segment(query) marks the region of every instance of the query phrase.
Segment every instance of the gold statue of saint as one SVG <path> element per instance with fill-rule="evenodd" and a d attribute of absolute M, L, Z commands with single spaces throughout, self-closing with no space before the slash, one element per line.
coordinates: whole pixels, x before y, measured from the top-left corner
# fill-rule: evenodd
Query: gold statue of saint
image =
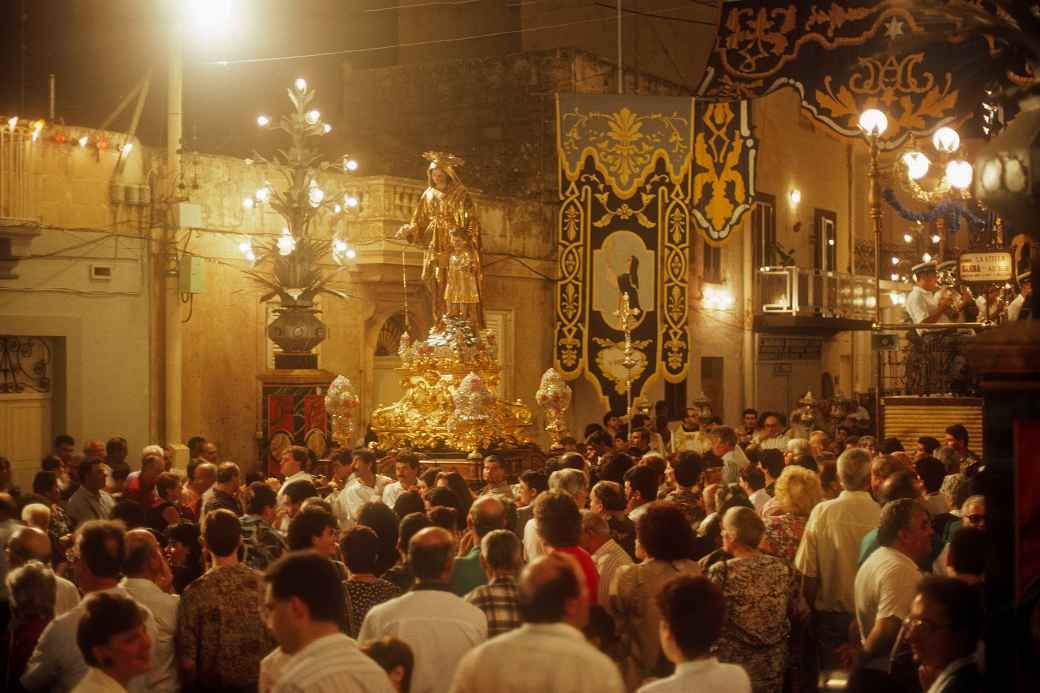
<path fill-rule="evenodd" d="M 465 163 L 455 155 L 439 152 L 426 152 L 422 156 L 430 162 L 427 172 L 428 186 L 422 195 L 409 223 L 402 226 L 395 236 L 424 248 L 422 276 L 432 294 L 436 321 L 441 324 L 445 316 L 466 317 L 478 331 L 485 328 L 482 300 L 481 234 L 474 204 L 455 170 Z"/>

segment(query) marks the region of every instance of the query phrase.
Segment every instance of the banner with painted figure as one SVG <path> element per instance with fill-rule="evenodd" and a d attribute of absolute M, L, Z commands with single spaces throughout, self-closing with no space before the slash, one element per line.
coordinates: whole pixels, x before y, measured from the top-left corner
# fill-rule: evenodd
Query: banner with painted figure
<path fill-rule="evenodd" d="M 697 92 L 698 98 L 728 100 L 761 96 L 789 86 L 800 92 L 803 110 L 833 131 L 849 137 L 859 137 L 858 117 L 867 108 L 879 108 L 888 116 L 888 129 L 879 144 L 887 150 L 901 146 L 910 136 L 927 136 L 943 125 L 959 123 L 972 114 L 987 98 L 987 89 L 994 80 L 1028 79 L 1026 72 L 1007 67 L 1000 45 L 976 31 L 957 32 L 958 19 L 936 3 L 927 7 L 902 1 L 843 0 L 827 3 L 784 0 L 740 0 L 724 3 L 716 44 Z"/>
<path fill-rule="evenodd" d="M 656 376 L 677 383 L 687 376 L 689 353 L 687 290 L 692 230 L 699 229 L 709 244 L 724 244 L 753 201 L 756 142 L 750 132 L 750 110 L 747 103 L 700 103 L 686 97 L 639 97 L 560 94 L 557 98 L 557 125 L 560 195 L 558 250 L 559 276 L 556 289 L 555 368 L 569 381 L 585 374 L 605 403 L 612 411 L 625 412 L 629 381 L 634 400 Z M 623 312 L 626 295 L 629 309 L 630 350 L 627 354 Z"/>

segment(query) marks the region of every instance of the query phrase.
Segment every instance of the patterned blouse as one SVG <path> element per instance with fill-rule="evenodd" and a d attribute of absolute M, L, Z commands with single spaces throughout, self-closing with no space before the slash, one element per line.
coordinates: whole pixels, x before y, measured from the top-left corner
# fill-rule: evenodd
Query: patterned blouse
<path fill-rule="evenodd" d="M 727 606 L 727 614 L 722 633 L 713 650 L 719 661 L 741 665 L 751 678 L 753 693 L 780 693 L 783 688 L 784 673 L 787 661 L 790 624 L 788 615 L 796 590 L 795 573 L 786 561 L 773 556 L 759 553 L 745 558 L 736 558 L 715 563 L 708 571 L 708 578 L 721 586 Z"/>
<path fill-rule="evenodd" d="M 398 586 L 384 579 L 377 579 L 373 581 L 365 581 L 353 579 L 343 581 L 350 607 L 350 636 L 356 639 L 366 615 L 371 608 L 396 597 L 400 596 L 402 592 Z"/>
<path fill-rule="evenodd" d="M 790 565 L 792 565 L 807 522 L 807 518 L 790 513 L 784 513 L 763 517 L 765 532 L 760 548 L 764 552 L 783 559 Z"/>
<path fill-rule="evenodd" d="M 258 680 L 260 661 L 276 644 L 262 621 L 259 606 L 263 597 L 264 585 L 261 573 L 241 563 L 212 569 L 184 588 L 179 604 L 176 642 L 179 659 L 194 663 L 196 681 L 204 683 L 207 688 L 236 688 L 256 686 Z"/>

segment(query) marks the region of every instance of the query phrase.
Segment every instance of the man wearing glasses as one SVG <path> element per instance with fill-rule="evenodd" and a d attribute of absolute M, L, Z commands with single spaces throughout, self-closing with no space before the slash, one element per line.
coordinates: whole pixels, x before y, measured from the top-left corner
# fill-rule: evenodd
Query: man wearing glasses
<path fill-rule="evenodd" d="M 946 693 L 983 690 L 983 684 L 975 656 L 983 625 L 983 615 L 977 592 L 969 585 L 955 578 L 927 577 L 920 583 L 905 624 L 905 632 L 918 667 L 917 671 L 919 681 L 928 693 Z"/>

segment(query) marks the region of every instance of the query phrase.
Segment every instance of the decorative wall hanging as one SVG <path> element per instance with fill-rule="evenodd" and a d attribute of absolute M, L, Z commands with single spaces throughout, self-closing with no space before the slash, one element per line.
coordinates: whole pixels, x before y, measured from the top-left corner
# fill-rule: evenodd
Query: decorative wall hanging
<path fill-rule="evenodd" d="M 690 98 L 557 95 L 558 150 L 561 200 L 558 245 L 559 276 L 556 295 L 555 368 L 568 381 L 585 373 L 611 410 L 625 411 L 628 382 L 635 398 L 658 374 L 670 382 L 681 382 L 687 375 L 689 350 L 687 292 L 688 262 L 692 228 L 698 228 L 709 244 L 722 245 L 750 207 L 754 194 L 755 141 L 750 132 L 750 106 L 746 103 L 698 102 Z M 624 295 L 628 298 L 632 352 L 629 365 L 624 365 L 624 332 L 619 315 Z"/>
<path fill-rule="evenodd" d="M 742 0 L 724 3 L 716 44 L 697 92 L 699 98 L 730 100 L 762 96 L 787 86 L 800 92 L 803 109 L 818 121 L 847 137 L 860 137 L 856 119 L 867 108 L 881 108 L 889 117 L 889 131 L 882 146 L 886 149 L 900 147 L 909 135 L 926 135 L 945 124 L 965 119 L 986 99 L 989 84 L 1006 76 L 994 57 L 1002 50 L 993 40 L 976 32 L 956 33 L 957 17 L 943 15 L 941 10 L 898 1 L 846 0 L 824 4 L 802 0 Z"/>

